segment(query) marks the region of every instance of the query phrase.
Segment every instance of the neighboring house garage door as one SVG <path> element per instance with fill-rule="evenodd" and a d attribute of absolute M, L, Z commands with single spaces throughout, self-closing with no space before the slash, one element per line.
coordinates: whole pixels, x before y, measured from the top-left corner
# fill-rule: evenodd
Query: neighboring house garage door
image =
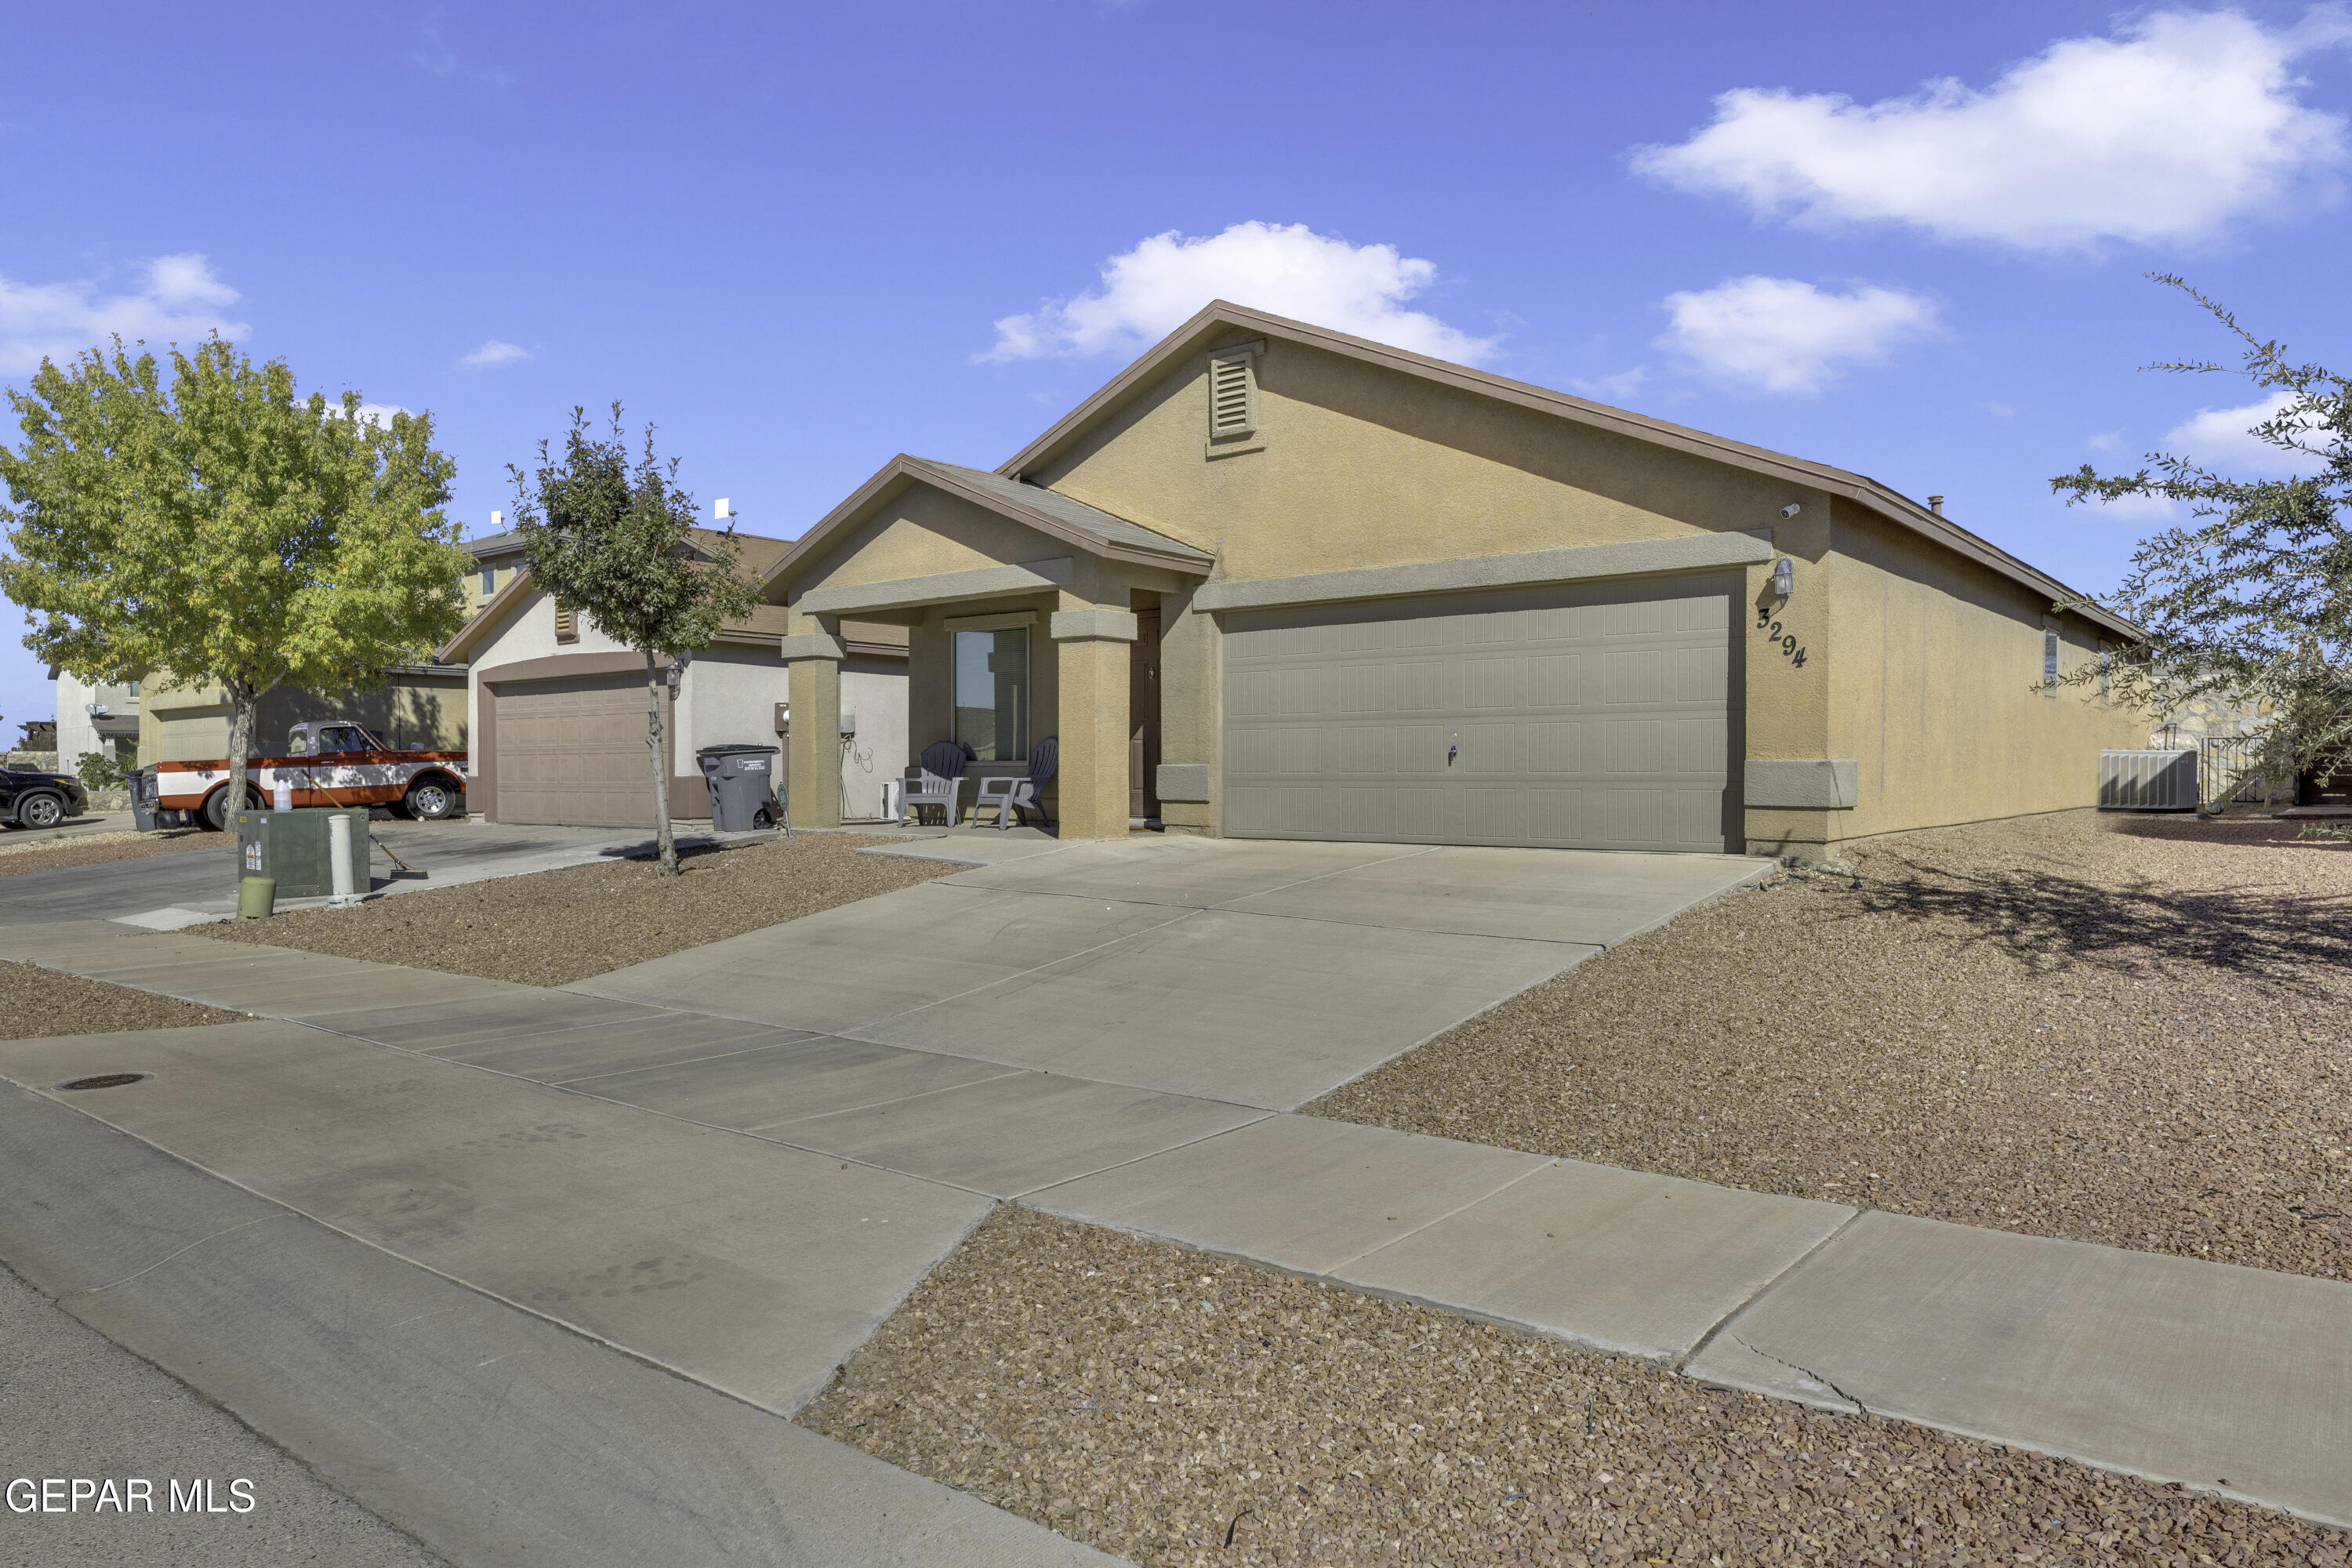
<path fill-rule="evenodd" d="M 500 686 L 495 706 L 497 809 L 499 819 L 509 823 L 650 827 L 653 817 L 653 791 L 646 757 L 647 697 L 643 677 L 620 674 Z"/>
<path fill-rule="evenodd" d="M 1637 581 L 1228 616 L 1225 643 L 1224 832 L 1240 837 L 1722 852 L 1743 847 L 1735 760 L 1739 754 L 1730 630 L 1735 581 L 1719 577 Z"/>

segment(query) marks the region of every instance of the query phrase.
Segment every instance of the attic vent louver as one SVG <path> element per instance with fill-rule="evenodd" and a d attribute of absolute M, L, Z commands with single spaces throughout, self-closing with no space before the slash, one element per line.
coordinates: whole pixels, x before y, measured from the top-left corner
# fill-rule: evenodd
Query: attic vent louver
<path fill-rule="evenodd" d="M 1208 357 L 1210 416 L 1206 455 L 1213 457 L 1260 449 L 1255 363 L 1265 345 L 1260 342 L 1216 350 Z"/>
<path fill-rule="evenodd" d="M 1247 357 L 1220 358 L 1213 362 L 1212 381 L 1212 436 L 1223 437 L 1253 434 L 1250 364 Z"/>

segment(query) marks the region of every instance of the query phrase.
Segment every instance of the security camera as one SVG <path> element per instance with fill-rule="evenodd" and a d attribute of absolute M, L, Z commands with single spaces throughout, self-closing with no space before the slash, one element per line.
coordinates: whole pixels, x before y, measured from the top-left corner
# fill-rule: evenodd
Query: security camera
<path fill-rule="evenodd" d="M 1801 503 L 1791 501 L 1780 510 L 1780 515 L 1786 519 L 1792 519 L 1801 511 Z"/>

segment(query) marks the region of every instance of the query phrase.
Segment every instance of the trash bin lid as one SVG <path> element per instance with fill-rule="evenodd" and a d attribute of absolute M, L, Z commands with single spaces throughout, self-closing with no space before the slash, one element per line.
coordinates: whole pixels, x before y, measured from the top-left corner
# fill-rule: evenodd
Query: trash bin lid
<path fill-rule="evenodd" d="M 743 754 L 779 754 L 780 748 L 772 744 L 738 743 L 709 746 L 698 749 L 697 753 L 698 759 L 708 759 Z"/>

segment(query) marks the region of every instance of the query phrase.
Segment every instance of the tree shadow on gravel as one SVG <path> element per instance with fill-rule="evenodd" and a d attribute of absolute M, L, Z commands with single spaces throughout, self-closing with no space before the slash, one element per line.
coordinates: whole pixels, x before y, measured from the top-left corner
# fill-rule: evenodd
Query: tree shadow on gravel
<path fill-rule="evenodd" d="M 1907 861 L 1908 879 L 1866 881 L 1856 889 L 1865 911 L 1962 928 L 1970 944 L 1993 943 L 2039 973 L 2084 964 L 2125 971 L 2181 964 L 2201 965 L 2314 991 L 2314 973 L 2352 969 L 2352 898 L 2287 893 L 2257 885 L 2187 893 L 2148 883 L 2120 889 L 2048 870 L 1959 871 Z"/>

